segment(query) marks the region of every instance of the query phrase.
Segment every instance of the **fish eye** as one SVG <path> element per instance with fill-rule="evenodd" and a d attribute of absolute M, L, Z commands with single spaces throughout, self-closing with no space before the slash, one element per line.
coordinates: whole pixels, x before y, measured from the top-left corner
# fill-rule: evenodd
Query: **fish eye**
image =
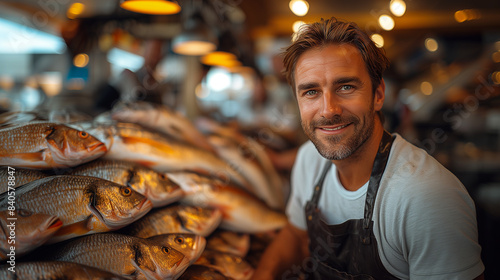
<path fill-rule="evenodd" d="M 129 187 L 123 187 L 120 189 L 120 193 L 124 196 L 130 196 L 132 193 L 132 189 Z"/>
<path fill-rule="evenodd" d="M 166 247 L 162 247 L 162 252 L 166 254 L 169 254 L 170 250 L 170 248 Z"/>
<path fill-rule="evenodd" d="M 166 175 L 165 174 L 161 174 L 160 172 L 160 179 L 164 180 L 167 179 Z"/>
<path fill-rule="evenodd" d="M 30 211 L 26 209 L 18 209 L 18 214 L 23 217 L 28 217 L 32 215 L 33 213 Z"/>
<path fill-rule="evenodd" d="M 175 242 L 178 244 L 183 244 L 184 242 L 184 238 L 183 238 L 179 236 L 175 238 Z"/>
<path fill-rule="evenodd" d="M 87 132 L 83 131 L 79 131 L 78 135 L 80 135 L 78 136 L 84 139 L 88 138 L 89 134 Z"/>

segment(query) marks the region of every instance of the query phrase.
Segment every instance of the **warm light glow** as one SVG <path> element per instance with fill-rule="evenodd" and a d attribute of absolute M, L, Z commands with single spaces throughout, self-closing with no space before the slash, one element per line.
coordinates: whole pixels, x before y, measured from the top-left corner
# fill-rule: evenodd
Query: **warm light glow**
<path fill-rule="evenodd" d="M 228 52 L 219 51 L 215 51 L 207 54 L 202 57 L 201 60 L 202 63 L 208 65 L 217 66 L 223 64 L 228 61 L 232 61 L 237 60 L 236 55 L 233 54 Z"/>
<path fill-rule="evenodd" d="M 187 41 L 173 46 L 173 51 L 178 54 L 194 56 L 199 56 L 204 55 L 213 51 L 216 49 L 216 45 L 210 42 L 198 41 Z"/>
<path fill-rule="evenodd" d="M 421 83 L 420 88 L 423 94 L 427 95 L 431 95 L 433 92 L 433 88 L 432 84 L 426 81 L 425 81 Z"/>
<path fill-rule="evenodd" d="M 389 31 L 393 29 L 395 25 L 395 23 L 392 17 L 384 14 L 379 17 L 379 23 L 380 27 L 384 29 L 385 30 Z"/>
<path fill-rule="evenodd" d="M 295 15 L 299 16 L 303 16 L 307 14 L 308 13 L 309 5 L 307 1 L 301 0 L 291 0 L 289 4 L 290 9 Z"/>
<path fill-rule="evenodd" d="M 467 17 L 464 11 L 460 10 L 458 11 L 456 11 L 454 15 L 456 21 L 460 23 L 465 22 L 467 19 Z"/>
<path fill-rule="evenodd" d="M 294 33 L 298 32 L 298 31 L 303 24 L 304 26 L 305 22 L 303 21 L 295 21 L 293 24 L 292 29 L 293 27 L 293 31 Z"/>
<path fill-rule="evenodd" d="M 181 11 L 181 7 L 175 1 L 167 0 L 123 0 L 120 5 L 123 9 L 139 13 L 148 14 L 162 15 L 173 14 L 179 13 Z"/>
<path fill-rule="evenodd" d="M 495 71 L 497 72 L 492 73 L 492 80 L 495 84 L 500 85 L 500 71 Z"/>
<path fill-rule="evenodd" d="M 474 9 L 463 9 L 465 10 L 460 10 L 455 12 L 454 16 L 456 21 L 460 23 L 467 21 L 476 20 L 480 18 L 481 18 L 481 14 L 478 10 Z"/>
<path fill-rule="evenodd" d="M 492 60 L 496 63 L 500 63 L 500 51 L 496 51 L 496 52 L 492 54 Z"/>
<path fill-rule="evenodd" d="M 494 43 L 494 45 L 495 49 L 500 51 L 500 41 L 498 41 Z"/>
<path fill-rule="evenodd" d="M 437 51 L 438 47 L 438 44 L 436 40 L 432 38 L 427 38 L 425 41 L 425 46 L 428 51 L 433 52 Z"/>
<path fill-rule="evenodd" d="M 73 64 L 77 67 L 81 68 L 86 67 L 89 61 L 89 56 L 86 54 L 83 53 L 76 55 L 73 60 Z"/>
<path fill-rule="evenodd" d="M 390 3 L 390 9 L 392 13 L 396 16 L 400 17 L 405 14 L 406 8 L 406 3 L 402 0 L 392 0 Z"/>
<path fill-rule="evenodd" d="M 38 83 L 43 90 L 47 96 L 51 97 L 56 95 L 60 93 L 62 88 L 63 81 L 62 80 L 62 76 L 60 72 L 45 72 L 40 74 L 39 74 L 37 78 L 38 79 Z"/>
<path fill-rule="evenodd" d="M 15 82 L 13 77 L 9 76 L 0 76 L 0 88 L 5 90 L 8 91 L 14 86 Z"/>
<path fill-rule="evenodd" d="M 72 4 L 71 4 L 67 12 L 67 17 L 70 19 L 74 19 L 84 11 L 85 7 L 85 5 L 81 3 L 76 2 Z"/>
<path fill-rule="evenodd" d="M 384 38 L 379 34 L 372 34 L 370 38 L 371 38 L 371 39 L 375 44 L 378 48 L 382 48 L 384 45 Z"/>

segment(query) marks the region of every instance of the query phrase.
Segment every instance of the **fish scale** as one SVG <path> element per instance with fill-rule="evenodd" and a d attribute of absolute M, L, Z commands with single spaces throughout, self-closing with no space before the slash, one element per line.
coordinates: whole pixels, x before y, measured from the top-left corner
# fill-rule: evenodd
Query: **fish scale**
<path fill-rule="evenodd" d="M 54 124 L 50 123 L 43 123 L 35 122 L 37 123 L 25 124 L 3 129 L 0 130 L 0 139 L 2 139 L 2 143 L 0 146 L 0 154 L 13 153 L 18 153 L 37 152 L 46 148 L 46 142 L 45 138 L 49 133 Z M 20 143 L 24 143 L 21 146 Z"/>
<path fill-rule="evenodd" d="M 155 241 L 114 233 L 101 233 L 83 237 L 64 243 L 51 246 L 48 250 L 38 251 L 39 257 L 45 260 L 69 261 L 102 269 L 124 276 L 134 275 L 139 279 L 151 279 L 152 276 L 156 279 L 172 279 L 185 270 L 189 264 L 189 260 L 181 253 L 173 248 Z"/>
<path fill-rule="evenodd" d="M 80 235 L 117 229 L 133 222 L 141 217 L 152 208 L 152 203 L 143 196 L 129 188 L 130 193 L 125 197 L 121 192 L 126 187 L 100 178 L 81 176 L 59 175 L 36 180 L 16 189 L 16 207 L 26 209 L 34 212 L 50 214 L 58 216 L 63 223 L 63 226 L 50 241 L 55 242 L 65 240 Z M 8 205 L 8 192 L 0 195 L 0 209 L 6 209 Z M 90 207 L 100 213 L 95 214 Z"/>

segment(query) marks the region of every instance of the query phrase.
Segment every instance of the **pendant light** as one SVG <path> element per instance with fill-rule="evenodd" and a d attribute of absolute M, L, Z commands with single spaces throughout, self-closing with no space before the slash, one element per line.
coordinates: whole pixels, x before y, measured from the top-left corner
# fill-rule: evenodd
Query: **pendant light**
<path fill-rule="evenodd" d="M 120 7 L 127 10 L 134 12 L 146 14 L 161 15 L 178 14 L 181 10 L 181 8 L 177 2 L 173 0 L 121 0 Z"/>
<path fill-rule="evenodd" d="M 194 56 L 201 56 L 216 50 L 217 46 L 217 40 L 213 33 L 204 21 L 204 20 L 200 12 L 196 12 L 185 21 L 183 32 L 177 36 L 172 41 L 172 48 L 175 53 L 183 55 Z"/>
<path fill-rule="evenodd" d="M 201 62 L 206 65 L 215 66 L 219 66 L 229 68 L 242 65 L 242 64 L 238 59 L 239 52 L 238 51 L 236 39 L 230 30 L 224 30 L 219 37 L 219 44 L 216 50 L 205 55 L 201 58 Z"/>

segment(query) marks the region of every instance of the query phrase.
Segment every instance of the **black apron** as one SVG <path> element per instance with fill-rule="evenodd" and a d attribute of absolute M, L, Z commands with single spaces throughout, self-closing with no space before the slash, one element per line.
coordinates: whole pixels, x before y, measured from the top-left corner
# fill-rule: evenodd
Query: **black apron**
<path fill-rule="evenodd" d="M 385 130 L 374 163 L 366 195 L 364 218 L 356 220 L 352 219 L 337 225 L 328 225 L 321 219 L 318 204 L 324 179 L 332 164 L 331 161 L 326 165 L 318 182 L 315 186 L 312 198 L 306 205 L 306 215 L 308 232 L 310 241 L 309 245 L 311 261 L 310 273 L 306 279 L 331 279 L 397 279 L 384 268 L 378 253 L 377 242 L 373 233 L 373 223 L 372 219 L 374 204 L 380 181 L 385 169 L 392 143 L 394 138 Z"/>

